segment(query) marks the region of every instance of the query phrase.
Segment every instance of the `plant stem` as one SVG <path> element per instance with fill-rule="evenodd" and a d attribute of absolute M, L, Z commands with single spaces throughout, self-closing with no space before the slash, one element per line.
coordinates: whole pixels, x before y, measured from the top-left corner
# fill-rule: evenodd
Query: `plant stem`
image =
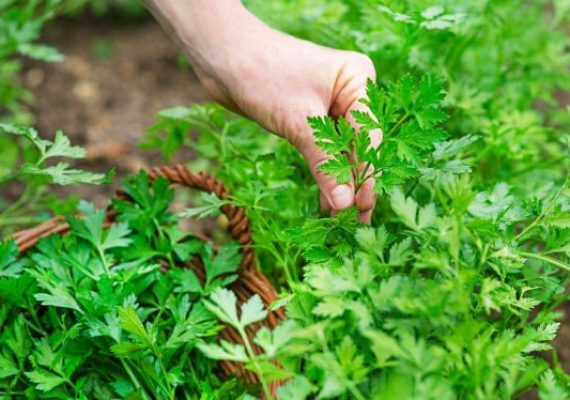
<path fill-rule="evenodd" d="M 133 383 L 135 387 L 136 388 L 141 390 L 143 394 L 143 395 L 146 399 L 150 399 L 148 395 L 138 380 L 130 367 L 125 361 L 125 360 L 121 358 L 120 361 L 127 374 Z"/>
<path fill-rule="evenodd" d="M 356 184 L 356 192 L 357 192 L 361 185 L 368 179 L 367 175 L 369 169 L 372 164 L 369 160 L 365 166 L 365 167 L 362 171 L 358 173 L 357 178 L 358 178 Z"/>
<path fill-rule="evenodd" d="M 110 277 L 110 270 L 106 257 L 104 253 L 100 247 L 96 246 L 96 248 L 97 252 L 105 270 L 107 276 Z"/>
<path fill-rule="evenodd" d="M 16 213 L 18 209 L 19 208 L 23 205 L 29 200 L 31 193 L 32 190 L 30 186 L 26 186 L 25 190 L 24 191 L 16 201 L 12 203 L 12 204 L 1 212 L 0 213 L 0 217 L 5 215 L 12 214 Z"/>
<path fill-rule="evenodd" d="M 0 178 L 0 186 L 7 184 L 7 183 L 17 179 L 23 175 L 21 172 L 19 172 L 11 175 L 5 176 L 7 177 Z"/>
<path fill-rule="evenodd" d="M 246 350 L 250 357 L 253 363 L 255 369 L 260 381 L 264 393 L 264 397 L 268 400 L 272 399 L 271 393 L 261 369 L 256 359 L 256 355 L 246 334 L 243 327 L 239 326 L 238 325 L 237 329 L 244 343 Z"/>
<path fill-rule="evenodd" d="M 409 112 L 406 111 L 406 112 L 402 117 L 401 119 L 397 121 L 397 122 L 390 130 L 386 135 L 386 137 L 390 137 L 402 123 L 404 123 L 406 119 L 410 116 Z"/>
<path fill-rule="evenodd" d="M 36 217 L 22 216 L 20 217 L 0 217 L 0 226 L 24 225 L 31 224 L 39 223 L 45 221 L 46 218 L 40 217 Z"/>
<path fill-rule="evenodd" d="M 525 235 L 535 227 L 544 217 L 546 215 L 554 208 L 558 199 L 566 187 L 567 187 L 570 180 L 570 169 L 567 174 L 564 182 L 552 200 L 551 204 L 547 208 L 547 209 L 542 211 L 540 215 L 528 226 L 520 233 L 516 237 L 515 235 L 514 241 L 517 241 Z"/>
<path fill-rule="evenodd" d="M 518 253 L 519 255 L 528 258 L 530 258 L 546 262 L 557 267 L 567 271 L 570 272 L 570 265 L 564 263 L 560 261 L 544 255 L 539 253 L 519 252 Z"/>
<path fill-rule="evenodd" d="M 170 400 L 174 400 L 175 398 L 175 394 L 173 390 L 169 380 L 167 371 L 160 355 L 157 349 L 153 346 L 153 352 L 155 355 L 159 363 L 159 365 L 164 376 L 166 384 L 169 397 Z"/>

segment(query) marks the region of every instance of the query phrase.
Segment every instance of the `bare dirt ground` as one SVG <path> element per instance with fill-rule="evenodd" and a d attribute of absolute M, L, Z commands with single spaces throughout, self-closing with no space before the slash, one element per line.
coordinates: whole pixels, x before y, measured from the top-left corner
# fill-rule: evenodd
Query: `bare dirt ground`
<path fill-rule="evenodd" d="M 30 110 L 36 118 L 35 125 L 43 135 L 51 135 L 60 128 L 77 144 L 84 146 L 88 153 L 87 161 L 80 166 L 93 171 L 105 171 L 115 167 L 119 177 L 143 167 L 163 163 L 158 152 L 138 149 L 138 144 L 145 130 L 153 121 L 155 113 L 162 109 L 209 99 L 190 68 L 182 63 L 178 48 L 152 19 L 129 23 L 86 20 L 76 20 L 58 20 L 56 24 L 48 26 L 42 41 L 58 48 L 66 57 L 65 61 L 53 64 L 37 63 L 26 63 L 22 77 L 23 83 L 36 99 Z M 84 186 L 79 189 L 75 186 L 72 193 L 102 205 L 112 191 L 112 187 L 96 188 Z"/>

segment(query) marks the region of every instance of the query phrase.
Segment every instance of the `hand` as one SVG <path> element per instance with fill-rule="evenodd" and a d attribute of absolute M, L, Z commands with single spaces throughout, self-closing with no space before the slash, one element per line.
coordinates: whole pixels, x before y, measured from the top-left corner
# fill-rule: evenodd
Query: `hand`
<path fill-rule="evenodd" d="M 308 116 L 329 115 L 335 117 L 344 116 L 354 123 L 349 111 L 365 107 L 358 101 L 366 96 L 365 89 L 367 79 L 375 79 L 375 70 L 369 58 L 359 53 L 335 50 L 289 36 L 270 28 L 257 19 L 234 0 L 212 0 L 199 6 L 206 0 L 195 0 L 183 6 L 179 0 L 154 0 L 153 11 L 173 30 L 185 49 L 199 78 L 206 89 L 221 104 L 253 119 L 266 129 L 289 140 L 303 154 L 320 189 L 322 207 L 333 214 L 356 204 L 360 211 L 360 220 L 369 224 L 375 202 L 374 183 L 372 179 L 365 182 L 355 194 L 354 184 L 337 184 L 335 179 L 319 171 L 318 166 L 327 160 L 327 156 L 318 149 L 307 121 Z M 377 145 L 381 139 L 381 133 L 371 134 L 372 145 Z M 184 13 L 191 17 L 185 23 L 182 18 Z"/>

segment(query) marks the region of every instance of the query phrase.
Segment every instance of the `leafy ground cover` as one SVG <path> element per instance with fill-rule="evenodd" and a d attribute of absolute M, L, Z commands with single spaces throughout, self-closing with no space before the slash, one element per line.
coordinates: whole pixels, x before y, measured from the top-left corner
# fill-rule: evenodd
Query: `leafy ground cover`
<path fill-rule="evenodd" d="M 231 244 L 215 255 L 209 247 L 181 232 L 167 206 L 172 199 L 167 189 L 148 186 L 144 173 L 124 184 L 137 200 L 135 204 L 117 203 L 121 222 L 106 232 L 101 229 L 102 211 L 82 203 L 82 219 L 69 217 L 73 230 L 65 239 L 48 238 L 20 260 L 11 241 L 3 242 L 0 254 L 0 330 L 5 337 L 0 355 L 0 387 L 4 396 L 100 398 L 229 398 L 268 395 L 271 381 L 283 382 L 278 398 L 404 399 L 517 398 L 536 391 L 542 399 L 562 399 L 570 396 L 570 380 L 550 346 L 559 329 L 560 305 L 566 303 L 570 260 L 569 111 L 558 96 L 570 83 L 567 25 L 570 9 L 564 1 L 358 1 L 250 0 L 245 3 L 260 16 L 281 29 L 323 44 L 366 52 L 375 62 L 380 81 L 368 84 L 368 103 L 373 115 L 355 114 L 363 133 L 381 127 L 385 141 L 376 149 L 370 149 L 366 134 L 357 135 L 344 120 L 333 121 L 324 116 L 310 119 L 319 146 L 334 157 L 321 168 L 342 182 L 355 175 L 357 183 L 374 174 L 380 199 L 370 227 L 356 223 L 354 209 L 330 218 L 319 213 L 316 190 L 304 162 L 291 146 L 265 133 L 258 126 L 213 105 L 179 107 L 158 112 L 156 124 L 148 129 L 143 146 L 160 149 L 166 159 L 188 146 L 199 155 L 191 167 L 215 172 L 232 190 L 232 204 L 244 206 L 251 217 L 259 265 L 283 294 L 272 308 L 285 307 L 288 319 L 274 330 L 260 329 L 252 343 L 233 345 L 215 338 L 221 322 L 241 331 L 267 314 L 256 297 L 240 306 L 215 272 L 233 273 L 240 257 Z M 68 176 L 103 179 L 48 163 L 50 151 L 69 157 L 82 155 L 60 136 L 39 146 L 34 155 L 5 176 L 19 178 L 31 175 L 56 183 Z M 212 281 L 203 288 L 186 270 L 158 271 L 160 262 L 175 265 L 197 253 L 210 262 Z M 243 361 L 262 383 L 248 386 L 238 378 L 218 380 L 214 362 L 205 359 Z M 214 216 L 221 203 L 211 196 L 202 196 L 200 207 L 187 210 L 182 216 Z M 34 132 L 5 124 L 4 133 Z"/>

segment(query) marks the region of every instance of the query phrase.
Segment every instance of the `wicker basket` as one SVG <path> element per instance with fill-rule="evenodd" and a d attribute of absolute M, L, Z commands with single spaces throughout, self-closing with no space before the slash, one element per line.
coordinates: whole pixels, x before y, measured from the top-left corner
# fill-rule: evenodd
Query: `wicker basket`
<path fill-rule="evenodd" d="M 276 292 L 269 281 L 257 268 L 249 220 L 244 208 L 231 205 L 223 205 L 220 210 L 228 219 L 227 229 L 232 238 L 240 244 L 243 257 L 238 274 L 238 278 L 229 288 L 235 292 L 240 304 L 255 294 L 259 294 L 265 305 L 269 305 L 276 297 Z M 229 195 L 227 190 L 222 183 L 211 176 L 202 172 L 195 174 L 183 166 L 178 165 L 174 167 L 158 167 L 148 171 L 150 178 L 164 177 L 173 185 L 180 185 L 214 194 L 221 199 L 227 199 Z M 21 255 L 35 245 L 40 238 L 55 234 L 65 235 L 71 229 L 63 217 L 59 216 L 32 228 L 20 231 L 11 236 L 16 241 Z M 224 378 L 233 375 L 239 376 L 251 383 L 257 383 L 256 375 L 245 369 L 242 363 L 223 361 L 219 363 L 219 375 Z M 259 328 L 263 326 L 274 328 L 285 318 L 283 310 L 276 310 L 269 313 L 265 320 L 246 330 L 251 340 Z M 233 328 L 227 327 L 220 334 L 221 338 L 234 343 L 242 343 L 240 336 Z M 204 271 L 200 259 L 195 259 L 186 266 L 192 268 L 200 279 L 204 279 Z M 106 227 L 110 226 L 114 221 L 116 214 L 110 207 L 107 211 Z M 275 395 L 279 382 L 272 382 L 271 391 Z M 124 193 L 118 192 L 117 197 L 126 198 Z"/>

